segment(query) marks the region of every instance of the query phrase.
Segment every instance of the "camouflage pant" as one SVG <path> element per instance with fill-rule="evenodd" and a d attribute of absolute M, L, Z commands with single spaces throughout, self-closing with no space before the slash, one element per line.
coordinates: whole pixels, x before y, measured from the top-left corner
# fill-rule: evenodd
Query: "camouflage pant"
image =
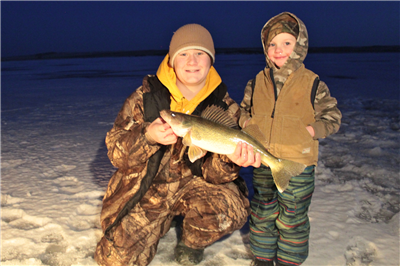
<path fill-rule="evenodd" d="M 112 232 L 114 241 L 110 241 L 103 237 L 98 244 L 95 255 L 95 260 L 101 265 L 113 266 L 122 265 L 136 265 L 141 266 L 149 264 L 155 256 L 159 239 L 167 233 L 175 215 L 184 215 L 182 231 L 182 241 L 188 246 L 195 249 L 199 249 L 207 247 L 225 235 L 241 228 L 246 223 L 249 212 L 249 201 L 238 189 L 234 183 L 215 185 L 206 182 L 201 178 L 194 178 L 172 195 L 161 202 L 157 201 L 160 191 L 169 192 L 162 189 L 157 189 L 156 186 L 152 186 L 140 203 L 136 205 Z"/>

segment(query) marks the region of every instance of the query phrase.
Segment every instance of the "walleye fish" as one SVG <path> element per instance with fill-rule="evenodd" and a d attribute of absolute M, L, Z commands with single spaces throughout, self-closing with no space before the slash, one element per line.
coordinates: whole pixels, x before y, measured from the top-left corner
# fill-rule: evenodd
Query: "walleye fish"
<path fill-rule="evenodd" d="M 169 124 L 176 135 L 183 138 L 183 144 L 189 147 L 188 155 L 191 162 L 193 162 L 205 155 L 207 151 L 219 154 L 233 154 L 239 141 L 253 147 L 254 153 L 261 153 L 261 162 L 265 165 L 270 167 L 274 181 L 279 191 L 282 192 L 286 189 L 292 176 L 298 175 L 304 171 L 306 165 L 288 160 L 277 158 L 268 152 L 262 144 L 244 130 L 237 129 L 237 125 L 233 119 L 222 108 L 215 106 L 211 106 L 206 108 L 200 116 L 195 116 L 163 109 L 160 113 L 161 117 Z"/>

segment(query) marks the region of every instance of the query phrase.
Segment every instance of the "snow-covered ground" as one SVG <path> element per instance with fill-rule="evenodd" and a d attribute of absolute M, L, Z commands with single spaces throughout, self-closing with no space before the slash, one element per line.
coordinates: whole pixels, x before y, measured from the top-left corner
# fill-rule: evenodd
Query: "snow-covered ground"
<path fill-rule="evenodd" d="M 105 134 L 111 127 L 118 111 L 126 97 L 139 86 L 144 75 L 155 72 L 163 56 L 77 59 L 2 62 L 1 89 L 1 265 L 96 265 L 93 256 L 95 247 L 102 234 L 99 221 L 102 200 L 109 178 L 115 170 L 108 160 L 104 143 Z M 309 54 L 306 60 L 306 66 L 320 75 L 338 101 L 343 114 L 342 127 L 338 133 L 321 141 L 319 164 L 317 168 L 316 187 L 309 214 L 311 221 L 310 255 L 303 265 L 369 265 L 373 266 L 400 265 L 399 251 L 400 140 L 399 104 L 400 82 L 399 54 L 386 53 L 382 54 Z M 263 55 L 230 55 L 216 55 L 216 68 L 229 88 L 231 96 L 240 103 L 246 82 L 265 66 Z M 247 223 L 243 228 L 215 243 L 205 250 L 205 257 L 200 266 L 230 266 L 249 265 L 251 260 L 248 236 L 249 229 Z M 179 266 L 173 259 L 173 250 L 176 244 L 177 228 L 172 228 L 160 242 L 157 255 L 150 266 Z M 251 189 L 251 169 L 243 169 L 242 173 Z"/>

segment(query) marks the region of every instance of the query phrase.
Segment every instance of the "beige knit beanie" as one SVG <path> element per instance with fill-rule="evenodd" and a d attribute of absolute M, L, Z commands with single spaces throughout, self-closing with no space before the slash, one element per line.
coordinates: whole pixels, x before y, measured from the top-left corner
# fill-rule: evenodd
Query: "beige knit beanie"
<path fill-rule="evenodd" d="M 170 65 L 173 67 L 174 60 L 178 53 L 184 50 L 195 49 L 201 50 L 209 54 L 212 60 L 212 65 L 215 61 L 215 51 L 212 37 L 208 30 L 202 26 L 198 24 L 188 24 L 179 28 L 174 34 L 171 40 L 169 48 Z"/>

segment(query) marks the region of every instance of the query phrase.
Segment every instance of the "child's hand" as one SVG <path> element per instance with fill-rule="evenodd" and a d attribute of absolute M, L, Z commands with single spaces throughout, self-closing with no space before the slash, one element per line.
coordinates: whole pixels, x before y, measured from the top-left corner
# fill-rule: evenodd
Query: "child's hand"
<path fill-rule="evenodd" d="M 261 157 L 260 153 L 254 153 L 253 148 L 252 146 L 248 145 L 245 143 L 239 142 L 233 154 L 227 155 L 229 159 L 230 159 L 236 164 L 240 166 L 245 167 L 252 166 L 257 168 L 260 167 L 261 163 Z"/>
<path fill-rule="evenodd" d="M 316 136 L 315 135 L 315 132 L 312 126 L 307 126 L 306 128 L 308 132 L 309 132 L 312 137 Z"/>

